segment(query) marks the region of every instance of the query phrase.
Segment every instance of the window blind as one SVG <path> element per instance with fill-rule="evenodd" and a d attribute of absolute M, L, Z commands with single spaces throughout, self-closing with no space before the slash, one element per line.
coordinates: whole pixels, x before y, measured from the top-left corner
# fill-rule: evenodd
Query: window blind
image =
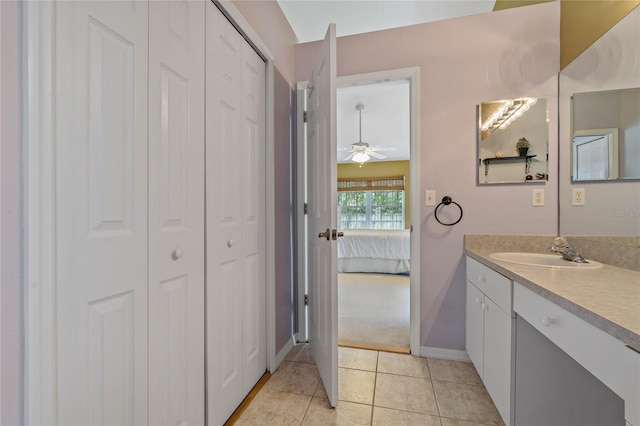
<path fill-rule="evenodd" d="M 351 178 L 338 178 L 337 187 L 338 192 L 349 191 L 360 191 L 383 190 L 404 190 L 405 176 L 390 176 L 388 177 L 373 177 Z"/>

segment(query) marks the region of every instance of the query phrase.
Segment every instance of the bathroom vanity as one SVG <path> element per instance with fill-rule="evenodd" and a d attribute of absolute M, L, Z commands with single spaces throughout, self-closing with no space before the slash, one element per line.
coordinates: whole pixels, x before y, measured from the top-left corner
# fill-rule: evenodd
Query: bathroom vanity
<path fill-rule="evenodd" d="M 640 272 L 604 264 L 601 268 L 584 270 L 562 269 L 514 264 L 493 259 L 489 256 L 499 250 L 495 239 L 489 246 L 466 240 L 467 292 L 466 342 L 469 355 L 506 424 L 524 425 L 539 424 L 588 425 L 607 424 L 640 425 Z M 539 240 L 530 247 L 508 246 L 509 251 L 542 252 L 553 237 L 530 237 Z"/>

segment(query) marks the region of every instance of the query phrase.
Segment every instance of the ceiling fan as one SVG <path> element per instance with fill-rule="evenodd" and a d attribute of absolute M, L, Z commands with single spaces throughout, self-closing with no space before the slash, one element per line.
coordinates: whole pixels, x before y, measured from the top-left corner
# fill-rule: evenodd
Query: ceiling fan
<path fill-rule="evenodd" d="M 351 144 L 350 155 L 346 157 L 343 161 L 351 160 L 359 163 L 363 163 L 367 161 L 372 157 L 379 159 L 384 159 L 388 157 L 379 153 L 385 151 L 394 151 L 397 149 L 393 147 L 372 147 L 367 143 L 362 141 L 362 111 L 364 107 L 363 103 L 358 103 L 355 108 L 359 113 L 359 141 L 355 143 Z M 344 151 L 346 148 L 342 148 Z"/>

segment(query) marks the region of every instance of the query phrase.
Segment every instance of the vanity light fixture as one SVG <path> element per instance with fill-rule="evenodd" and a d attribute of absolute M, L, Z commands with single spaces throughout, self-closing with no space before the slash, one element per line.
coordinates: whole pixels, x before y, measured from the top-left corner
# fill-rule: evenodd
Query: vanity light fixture
<path fill-rule="evenodd" d="M 496 110 L 481 126 L 481 131 L 490 131 L 492 132 L 498 128 L 503 129 L 505 128 L 518 118 L 524 114 L 537 100 L 536 98 L 518 98 L 520 99 L 501 100 L 501 105 Z"/>

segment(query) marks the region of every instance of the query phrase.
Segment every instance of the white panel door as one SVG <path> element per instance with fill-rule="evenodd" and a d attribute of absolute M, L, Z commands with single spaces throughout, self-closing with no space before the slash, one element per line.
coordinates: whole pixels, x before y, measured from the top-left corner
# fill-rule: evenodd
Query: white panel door
<path fill-rule="evenodd" d="M 331 405 L 335 407 L 338 403 L 337 320 L 337 243 L 330 239 L 331 231 L 337 228 L 337 215 L 336 196 L 337 191 L 336 90 L 336 34 L 335 24 L 330 24 L 309 83 L 310 87 L 308 103 L 308 164 L 309 244 L 308 259 L 309 281 L 309 339 L 312 352 Z M 327 237 L 320 237 L 324 232 Z"/>
<path fill-rule="evenodd" d="M 147 423 L 147 95 L 148 2 L 63 2 L 56 4 L 56 68 L 55 141 L 56 145 L 57 331 L 57 419 L 59 424 L 93 425 L 100 424 L 123 425 Z"/>
<path fill-rule="evenodd" d="M 149 423 L 156 425 L 204 424 L 204 332 L 204 70 L 205 0 L 191 0 L 187 1 L 150 1 L 149 6 L 149 237 Z"/>
<path fill-rule="evenodd" d="M 265 207 L 266 200 L 265 157 L 265 63 L 246 41 L 242 39 L 242 140 L 241 145 L 242 169 L 242 280 L 239 284 L 243 287 L 242 319 L 243 351 L 243 395 L 247 394 L 266 371 L 266 271 L 265 240 L 266 236 Z"/>
<path fill-rule="evenodd" d="M 242 58 L 243 38 L 212 3 L 208 3 L 206 9 L 206 198 L 207 292 L 207 334 L 208 420 L 210 425 L 222 425 L 243 399 L 243 367 L 244 363 L 243 344 L 243 268 L 242 203 L 243 199 L 242 164 L 242 137 L 243 129 L 242 106 Z"/>
<path fill-rule="evenodd" d="M 266 371 L 266 322 L 265 185 L 265 63 L 224 16 L 212 3 L 208 3 L 206 18 L 206 157 L 207 332 L 208 418 L 211 425 L 223 424 Z"/>

